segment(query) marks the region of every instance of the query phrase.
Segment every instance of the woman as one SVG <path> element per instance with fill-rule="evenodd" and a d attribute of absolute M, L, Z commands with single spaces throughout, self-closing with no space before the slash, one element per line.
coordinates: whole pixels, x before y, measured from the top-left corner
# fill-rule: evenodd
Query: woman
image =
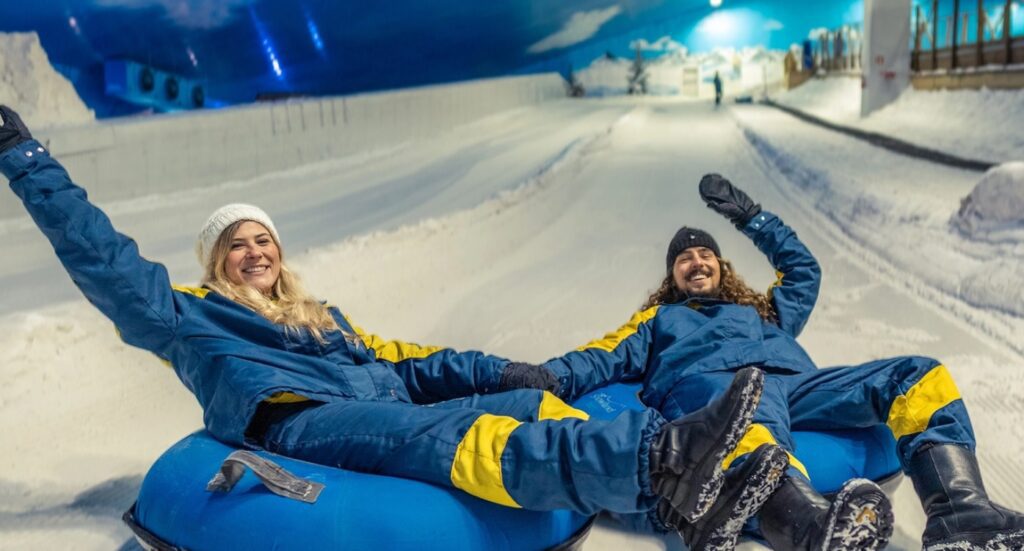
<path fill-rule="evenodd" d="M 723 257 L 716 241 L 705 231 L 687 227 L 680 229 L 667 247 L 665 279 L 630 322 L 609 336 L 544 364 L 560 382 L 563 396 L 573 397 L 614 380 L 643 378 L 642 402 L 660 410 L 668 420 L 687 414 L 709 397 L 719 395 L 735 371 L 755 364 L 766 372 L 764 394 L 749 430 L 725 464 L 727 468 L 764 443 L 777 443 L 789 452 L 790 474 L 758 514 L 760 531 L 771 546 L 777 550 L 867 550 L 884 548 L 893 528 L 892 507 L 878 486 L 867 480 L 850 480 L 831 501 L 817 493 L 807 479 L 790 430 L 830 430 L 888 425 L 896 439 L 902 467 L 911 479 L 929 518 L 922 540 L 926 551 L 1024 548 L 1024 516 L 990 502 L 984 489 L 974 452 L 975 442 L 969 415 L 949 371 L 935 359 L 903 356 L 855 366 L 818 369 L 796 339 L 809 317 L 818 296 L 821 272 L 816 260 L 791 229 L 718 174 L 702 178 L 698 191 L 709 207 L 724 216 L 753 241 L 775 268 L 779 279 L 765 295 L 751 290 Z M 690 547 L 700 547 L 710 530 L 705 521 L 679 522 L 668 522 L 680 528 Z"/>
<path fill-rule="evenodd" d="M 237 446 L 260 448 L 331 466 L 416 479 L 461 490 L 494 503 L 537 510 L 570 509 L 588 515 L 604 510 L 626 513 L 651 511 L 661 498 L 686 519 L 698 519 L 713 506 L 723 482 L 721 463 L 748 427 L 764 378 L 756 369 L 741 373 L 725 398 L 691 416 L 668 423 L 655 411 L 634 412 L 610 422 L 586 421 L 587 416 L 540 388 L 556 389 L 546 371 L 485 354 L 388 341 L 363 332 L 339 311 L 308 296 L 285 264 L 277 231 L 267 213 L 250 205 L 229 205 L 214 212 L 200 233 L 196 249 L 204 272 L 202 288 L 171 286 L 164 266 L 142 259 L 133 241 L 115 231 L 106 215 L 94 206 L 9 108 L 0 106 L 0 168 L 86 298 L 112 320 L 126 343 L 149 350 L 170 364 L 203 408 L 205 427 L 218 439 Z"/>

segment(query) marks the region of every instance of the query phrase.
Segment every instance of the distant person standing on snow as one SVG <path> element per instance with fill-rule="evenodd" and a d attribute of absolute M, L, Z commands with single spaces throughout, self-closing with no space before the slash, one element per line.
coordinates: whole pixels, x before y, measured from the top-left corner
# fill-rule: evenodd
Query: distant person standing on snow
<path fill-rule="evenodd" d="M 483 354 L 385 340 L 362 331 L 337 309 L 308 295 L 284 262 L 279 236 L 269 216 L 256 206 L 235 203 L 218 209 L 202 227 L 196 249 L 204 274 L 201 287 L 172 286 L 165 267 L 142 257 L 134 241 L 118 231 L 10 109 L 0 105 L 0 169 L 85 297 L 113 322 L 124 342 L 150 351 L 169 364 L 202 406 L 205 426 L 214 437 L 231 445 L 262 449 L 308 461 L 358 471 L 416 479 L 461 491 L 500 505 L 536 510 L 569 509 L 590 516 L 598 512 L 645 513 L 665 504 L 689 520 L 700 519 L 724 492 L 722 463 L 747 430 L 763 386 L 763 372 L 753 368 L 738 374 L 726 396 L 695 414 L 668 423 L 656 409 L 626 413 L 610 421 L 588 420 L 588 415 L 557 399 L 558 381 L 542 368 Z"/>
<path fill-rule="evenodd" d="M 713 78 L 713 82 L 715 93 L 715 104 L 716 106 L 720 105 L 722 97 L 722 93 L 723 87 L 722 80 L 718 71 L 716 71 Z"/>

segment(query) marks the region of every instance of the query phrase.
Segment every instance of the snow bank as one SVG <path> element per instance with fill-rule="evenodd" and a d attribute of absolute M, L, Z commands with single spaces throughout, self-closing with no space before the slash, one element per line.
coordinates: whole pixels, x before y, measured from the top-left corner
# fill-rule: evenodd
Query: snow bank
<path fill-rule="evenodd" d="M 993 168 L 986 172 L 975 188 L 963 201 L 960 209 L 951 220 L 951 224 L 972 238 L 976 238 L 1009 229 L 1024 229 L 1024 162 L 1011 162 Z"/>
<path fill-rule="evenodd" d="M 30 128 L 35 129 L 58 125 L 73 125 L 91 122 L 96 118 L 79 97 L 70 82 L 52 67 L 36 33 L 0 33 L 0 104 L 5 104 L 16 110 Z"/>
<path fill-rule="evenodd" d="M 789 106 L 824 119 L 843 124 L 854 124 L 859 122 L 860 116 L 861 87 L 860 78 L 842 77 L 814 79 L 778 95 L 773 100 L 781 104 Z"/>
<path fill-rule="evenodd" d="M 865 118 L 860 118 L 860 79 L 846 77 L 832 77 L 812 80 L 796 88 L 777 95 L 775 101 L 830 121 L 892 136 L 926 147 L 969 158 L 995 162 L 1024 160 L 1024 111 L 1024 90 L 948 90 L 920 91 L 909 88 L 895 101 Z"/>
<path fill-rule="evenodd" d="M 996 162 L 1024 160 L 1024 90 L 946 90 L 924 91 L 907 89 L 896 101 L 873 114 L 860 123 L 866 129 L 903 138 L 911 142 L 967 157 Z"/>
<path fill-rule="evenodd" d="M 946 312 L 950 312 L 1019 354 L 1024 354 L 1020 336 L 1024 330 L 1024 227 L 1021 223 L 1020 206 L 1024 193 L 1018 181 L 1022 163 L 1011 163 L 991 172 L 979 184 L 977 174 L 905 157 L 810 124 L 801 123 L 781 111 L 754 106 L 733 110 L 755 152 L 784 176 L 782 186 L 791 199 L 817 211 L 839 229 L 848 249 L 861 261 Z"/>

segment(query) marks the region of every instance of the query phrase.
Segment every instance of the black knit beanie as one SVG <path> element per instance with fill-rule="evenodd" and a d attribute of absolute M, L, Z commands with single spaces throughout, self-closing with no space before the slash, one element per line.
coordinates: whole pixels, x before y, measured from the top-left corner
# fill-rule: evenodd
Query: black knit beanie
<path fill-rule="evenodd" d="M 667 273 L 671 274 L 676 257 L 685 250 L 692 247 L 705 247 L 713 251 L 717 257 L 721 257 L 721 252 L 718 245 L 711 235 L 704 231 L 699 229 L 687 227 L 682 227 L 674 236 L 669 245 L 666 258 Z"/>

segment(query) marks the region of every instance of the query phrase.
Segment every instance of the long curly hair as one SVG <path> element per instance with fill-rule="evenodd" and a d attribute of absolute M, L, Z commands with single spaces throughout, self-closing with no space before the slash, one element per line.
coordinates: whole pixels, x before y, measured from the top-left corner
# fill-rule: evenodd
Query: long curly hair
<path fill-rule="evenodd" d="M 280 243 L 271 235 L 278 248 L 280 256 L 280 274 L 269 295 L 265 295 L 251 286 L 232 283 L 226 272 L 226 261 L 234 233 L 244 221 L 238 221 L 226 228 L 217 239 L 212 249 L 209 263 L 205 269 L 202 285 L 255 311 L 273 323 L 283 325 L 297 333 L 304 329 L 308 330 L 317 341 L 325 343 L 325 333 L 340 329 L 327 307 L 307 293 L 301 284 L 297 275 L 284 264 L 284 255 Z M 346 333 L 347 339 L 352 337 Z"/>
<path fill-rule="evenodd" d="M 762 319 L 771 323 L 778 323 L 778 317 L 770 298 L 766 294 L 757 292 L 750 288 L 736 272 L 730 262 L 719 257 L 721 277 L 717 298 L 741 305 L 751 306 L 755 308 Z M 673 275 L 669 273 L 658 288 L 648 298 L 641 309 L 645 310 L 657 305 L 675 303 L 690 298 L 688 294 L 677 287 Z"/>

